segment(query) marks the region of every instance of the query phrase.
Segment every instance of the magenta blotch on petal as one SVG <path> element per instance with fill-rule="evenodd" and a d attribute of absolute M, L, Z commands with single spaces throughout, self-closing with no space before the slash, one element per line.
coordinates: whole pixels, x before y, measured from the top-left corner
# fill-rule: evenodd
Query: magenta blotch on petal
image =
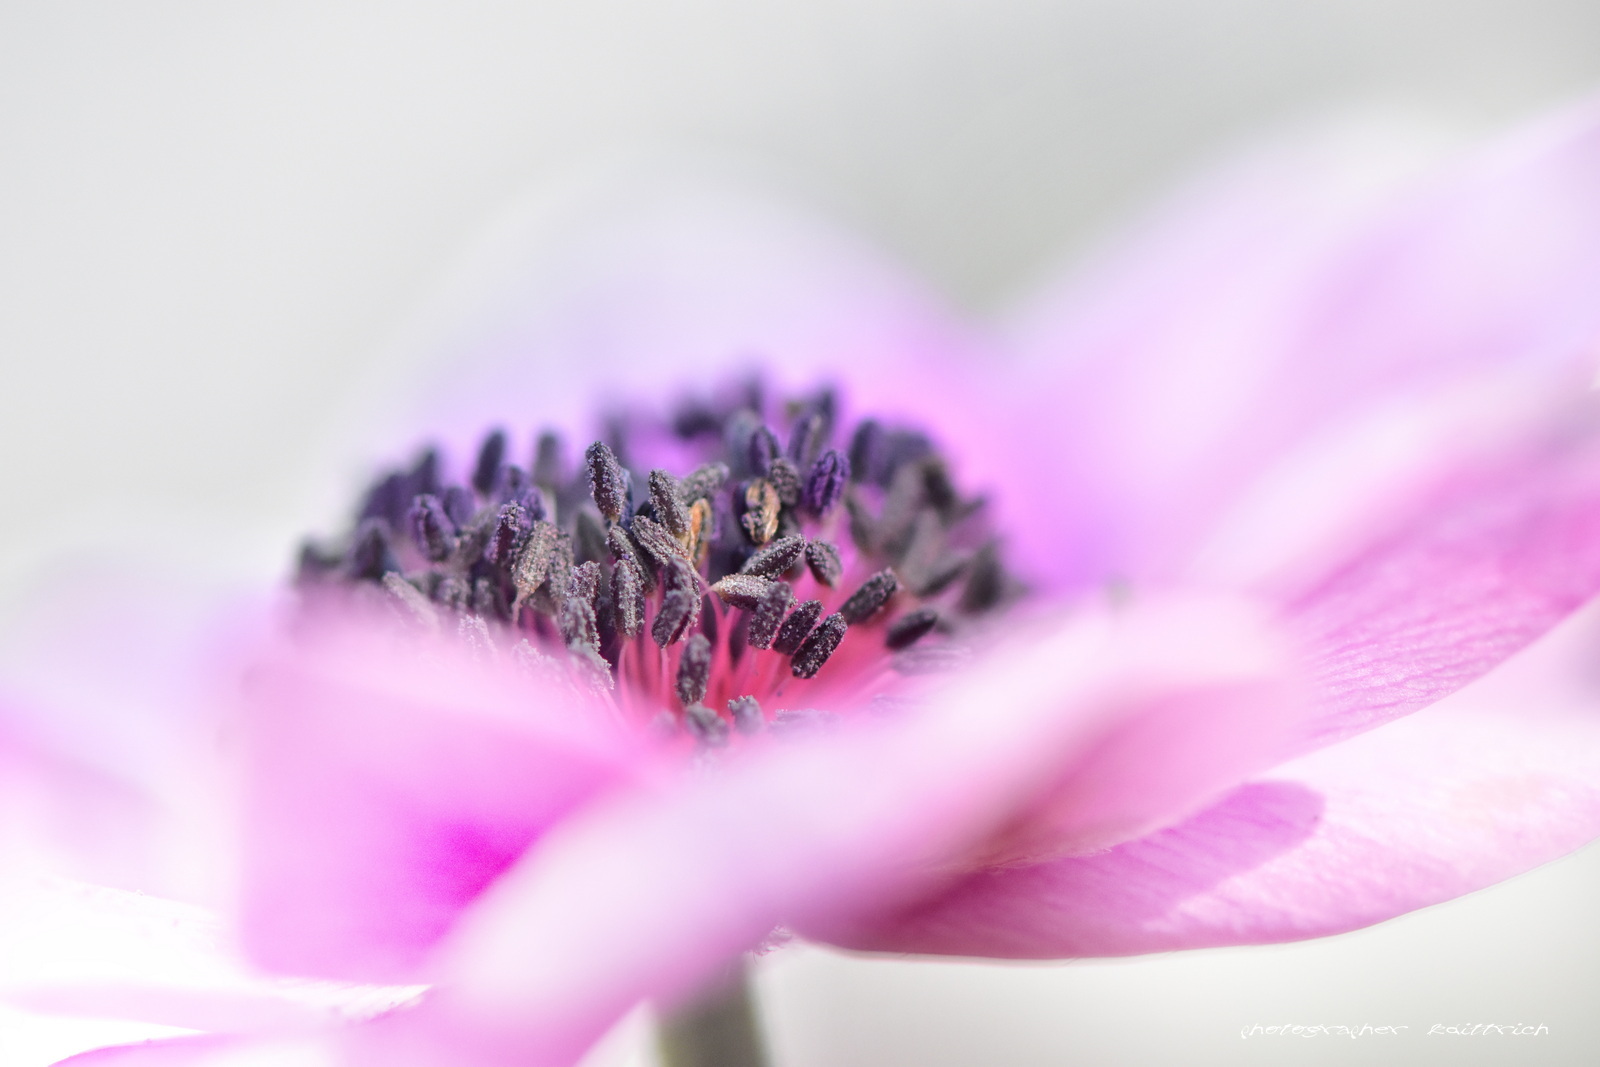
<path fill-rule="evenodd" d="M 296 639 L 288 639 L 252 670 L 247 697 L 248 780 L 243 925 L 244 940 L 260 963 L 280 971 L 365 981 L 409 981 L 459 912 L 534 841 L 594 795 L 635 772 L 645 757 L 638 738 L 603 718 L 579 694 L 539 679 L 517 676 L 506 648 L 498 665 L 472 659 L 468 648 L 418 648 L 386 627 L 364 625 L 359 618 L 320 618 Z"/>

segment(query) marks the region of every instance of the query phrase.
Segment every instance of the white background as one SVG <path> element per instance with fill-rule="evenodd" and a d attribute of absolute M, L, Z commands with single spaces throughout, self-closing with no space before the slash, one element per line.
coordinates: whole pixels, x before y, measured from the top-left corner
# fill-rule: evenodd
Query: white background
<path fill-rule="evenodd" d="M 744 157 L 901 255 L 964 307 L 983 312 L 1209 155 L 1287 119 L 1372 103 L 1419 108 L 1485 130 L 1600 84 L 1600 6 L 1583 0 L 1084 0 L 1060 4 L 1003 0 L 357 4 L 11 3 L 0 12 L 0 605 L 92 552 L 133 544 L 192 559 L 195 568 L 266 578 L 278 573 L 298 530 L 327 523 L 330 490 L 353 464 L 339 422 L 382 366 L 395 332 L 461 241 L 515 193 L 602 152 L 645 144 Z M 780 1065 L 1229 1063 L 1589 1063 L 1600 1059 L 1587 1008 L 1600 1000 L 1600 858 L 1591 852 L 1485 893 L 1365 932 L 1310 945 L 1047 967 L 849 961 L 810 950 L 776 958 L 763 980 Z M 1554 1033 L 1536 1045 L 1476 1040 L 1240 1042 L 1248 1022 L 1443 1023 L 1544 1020 Z M 0 1063 L 31 1064 L 90 1041 L 7 1013 L 0 1020 Z"/>

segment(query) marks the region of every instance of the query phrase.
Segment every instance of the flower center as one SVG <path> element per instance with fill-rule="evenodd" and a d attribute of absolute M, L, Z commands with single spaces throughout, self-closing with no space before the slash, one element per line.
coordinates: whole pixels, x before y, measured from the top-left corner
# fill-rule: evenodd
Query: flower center
<path fill-rule="evenodd" d="M 741 734 L 826 720 L 840 707 L 890 698 L 901 679 L 961 662 L 972 626 L 1013 600 L 1021 588 L 1004 570 L 982 499 L 965 495 L 953 484 L 947 462 L 924 432 L 863 417 L 836 443 L 837 404 L 832 389 L 796 397 L 769 409 L 757 384 L 724 401 L 693 401 L 667 413 L 637 413 L 611 419 L 604 439 L 588 445 L 580 463 L 569 463 L 561 436 L 542 432 L 527 468 L 508 462 L 508 435 L 492 430 L 461 480 L 447 478 L 438 450 L 429 447 L 410 468 L 386 473 L 367 490 L 353 531 L 334 549 L 309 542 L 302 548 L 298 582 L 302 589 L 353 588 L 379 598 L 414 624 L 453 631 L 484 655 L 510 654 L 530 672 L 557 672 L 584 685 L 627 717 L 717 745 Z"/>

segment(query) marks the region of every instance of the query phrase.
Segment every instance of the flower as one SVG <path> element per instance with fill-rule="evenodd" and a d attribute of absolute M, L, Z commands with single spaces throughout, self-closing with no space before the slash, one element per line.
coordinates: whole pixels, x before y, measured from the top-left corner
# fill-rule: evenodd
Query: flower
<path fill-rule="evenodd" d="M 250 957 L 276 971 L 333 981 L 433 985 L 419 1004 L 338 1029 L 330 1039 L 353 1062 L 569 1062 L 640 997 L 681 998 L 781 928 L 853 948 L 1009 957 L 1108 955 L 1335 934 L 1472 890 L 1577 847 L 1600 830 L 1590 598 L 1600 583 L 1600 440 L 1593 387 L 1600 272 L 1600 110 L 1587 106 L 1421 179 L 1399 161 L 1319 140 L 1246 161 L 1197 189 L 1092 274 L 1042 298 L 1004 346 L 973 336 L 852 246 L 721 198 L 664 197 L 575 235 L 567 215 L 488 254 L 497 282 L 428 345 L 459 356 L 427 391 L 427 438 L 443 449 L 374 483 L 345 542 L 305 556 L 300 605 L 226 643 L 244 693 L 227 729 L 243 775 L 239 930 Z M 587 505 L 545 447 L 492 435 L 498 425 L 568 425 L 599 388 L 613 443 L 584 449 Z M 768 368 L 768 395 L 724 397 L 726 357 Z M 294 1029 L 240 1002 L 222 1031 Z M 776 622 L 809 611 L 788 642 Z"/>

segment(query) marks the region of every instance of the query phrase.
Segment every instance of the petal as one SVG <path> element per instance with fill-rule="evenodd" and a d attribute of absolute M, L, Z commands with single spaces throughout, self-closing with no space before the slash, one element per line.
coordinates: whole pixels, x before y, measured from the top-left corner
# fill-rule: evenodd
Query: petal
<path fill-rule="evenodd" d="M 248 773 L 242 907 L 244 945 L 261 965 L 284 972 L 371 981 L 406 981 L 461 908 L 547 829 L 616 781 L 632 773 L 642 754 L 631 735 L 599 719 L 599 710 L 570 690 L 516 674 L 508 663 L 474 662 L 453 643 L 415 644 L 387 627 L 328 613 L 263 655 L 250 675 L 245 710 Z"/>
<path fill-rule="evenodd" d="M 1600 440 L 1593 435 L 1556 443 L 1492 467 L 1462 470 L 1418 500 L 1405 525 L 1343 560 L 1338 569 L 1287 604 L 1287 618 L 1304 642 L 1321 696 L 1321 708 L 1303 742 L 1312 746 L 1327 743 L 1427 705 L 1466 684 L 1544 633 L 1600 589 Z"/>
<path fill-rule="evenodd" d="M 1600 311 L 1590 296 L 1600 276 L 1600 217 L 1591 194 L 1600 172 L 1600 117 L 1591 105 L 1522 133 L 1459 165 L 1363 224 L 1359 212 L 1327 215 L 1328 227 L 1296 224 L 1280 244 L 1262 210 L 1244 213 L 1245 238 L 1225 240 L 1196 256 L 1180 228 L 1174 256 L 1151 264 L 1145 286 L 1133 270 L 1101 314 L 1045 311 L 1034 329 L 1033 350 L 1052 359 L 1063 400 L 1041 425 L 1077 468 L 1072 483 L 1095 518 L 1073 535 L 1084 547 L 1069 564 L 1081 578 L 1114 573 L 1147 580 L 1186 574 L 1219 516 L 1287 451 L 1394 394 L 1438 389 L 1467 376 L 1519 365 L 1558 381 L 1580 382 L 1572 370 L 1592 364 Z M 1350 455 L 1357 471 L 1384 478 L 1384 457 Z M 1280 256 L 1232 253 L 1253 236 Z"/>
<path fill-rule="evenodd" d="M 445 1049 L 469 1041 L 486 1056 L 524 1063 L 567 1062 L 641 996 L 683 996 L 735 953 L 757 944 L 779 923 L 819 929 L 948 877 L 987 833 L 1006 823 L 1119 722 L 1187 694 L 1210 693 L 1277 677 L 1261 632 L 1233 604 L 1151 604 L 1110 615 L 1084 615 L 996 657 L 938 693 L 930 705 L 897 717 L 852 720 L 832 733 L 776 744 L 675 784 L 615 795 L 552 832 L 477 903 L 448 945 L 435 1001 L 375 1026 L 371 1062 L 393 1062 L 403 1047 L 422 1064 L 428 1040 Z"/>
<path fill-rule="evenodd" d="M 146 1067 L 202 1067 L 227 1062 L 228 1058 L 245 1044 L 241 1038 L 225 1035 L 198 1035 L 103 1048 L 77 1054 L 59 1062 L 52 1067 Z"/>
<path fill-rule="evenodd" d="M 284 1041 L 260 1041 L 227 1035 L 198 1035 L 99 1049 L 79 1054 L 58 1062 L 54 1067 L 335 1067 L 336 1060 L 324 1043 L 304 1040 Z"/>
<path fill-rule="evenodd" d="M 1593 669 L 1593 650 L 1600 641 L 1600 605 L 1591 606 L 1488 676 L 1419 714 L 1290 763 L 1182 825 L 1098 855 L 975 875 L 945 894 L 840 943 L 880 951 L 1038 958 L 1126 954 L 1229 944 L 1283 941 L 1350 930 L 1477 889 L 1561 855 L 1600 834 L 1600 678 Z"/>
<path fill-rule="evenodd" d="M 223 896 L 231 855 L 225 847 L 227 807 L 216 803 L 227 774 L 216 743 L 221 721 L 217 696 L 224 660 L 217 654 L 263 616 L 248 599 L 121 559 L 112 567 L 80 567 L 67 579 L 49 582 L 23 605 L 18 617 L 27 621 L 7 638 L 0 667 L 0 733 L 9 738 L 15 768 L 32 782 L 36 813 L 51 813 L 37 856 L 61 874 L 161 895 L 214 903 Z"/>
<path fill-rule="evenodd" d="M 185 903 L 48 876 L 22 876 L 9 871 L 0 888 L 0 997 L 31 1010 L 90 1017 L 132 1019 L 191 1029 L 294 1033 L 368 1017 L 415 995 L 415 991 L 284 982 L 260 976 L 231 945 L 224 927 L 212 913 Z"/>
<path fill-rule="evenodd" d="M 424 364 L 429 371 L 394 436 L 396 447 L 413 447 L 418 431 L 440 439 L 465 458 L 489 425 L 507 425 L 518 435 L 545 425 L 591 433 L 601 416 L 629 403 L 668 404 L 759 368 L 797 388 L 838 381 L 849 406 L 917 418 L 941 432 L 959 433 L 970 392 L 960 388 L 976 352 L 972 333 L 878 252 L 804 212 L 774 204 L 733 181 L 683 170 L 673 173 L 587 175 L 572 187 L 547 190 L 505 217 L 457 270 L 426 320 L 411 332 L 403 359 Z"/>
<path fill-rule="evenodd" d="M 1404 187 L 1427 157 L 1427 139 L 1395 127 L 1362 125 L 1339 128 L 1256 151 L 1204 176 L 1175 196 L 1139 228 L 1085 265 L 1075 266 L 1020 307 L 1011 328 L 1021 364 L 1016 390 L 1018 451 L 1039 455 L 1059 484 L 1059 522 L 1016 531 L 1043 575 L 1067 585 L 1111 577 L 1143 578 L 1165 551 L 1160 541 L 1195 537 L 1192 518 L 1234 487 L 1212 472 L 1241 422 L 1260 421 L 1263 387 L 1278 363 L 1298 356 L 1288 345 L 1293 325 L 1327 260 L 1350 242 L 1352 230 Z"/>
<path fill-rule="evenodd" d="M 22 700 L 0 698 L 0 847 L 6 871 L 43 870 L 76 877 L 144 886 L 159 885 L 162 880 L 153 869 L 160 867 L 165 811 L 147 792 L 102 769 L 53 750 L 22 732 L 43 714 Z"/>

